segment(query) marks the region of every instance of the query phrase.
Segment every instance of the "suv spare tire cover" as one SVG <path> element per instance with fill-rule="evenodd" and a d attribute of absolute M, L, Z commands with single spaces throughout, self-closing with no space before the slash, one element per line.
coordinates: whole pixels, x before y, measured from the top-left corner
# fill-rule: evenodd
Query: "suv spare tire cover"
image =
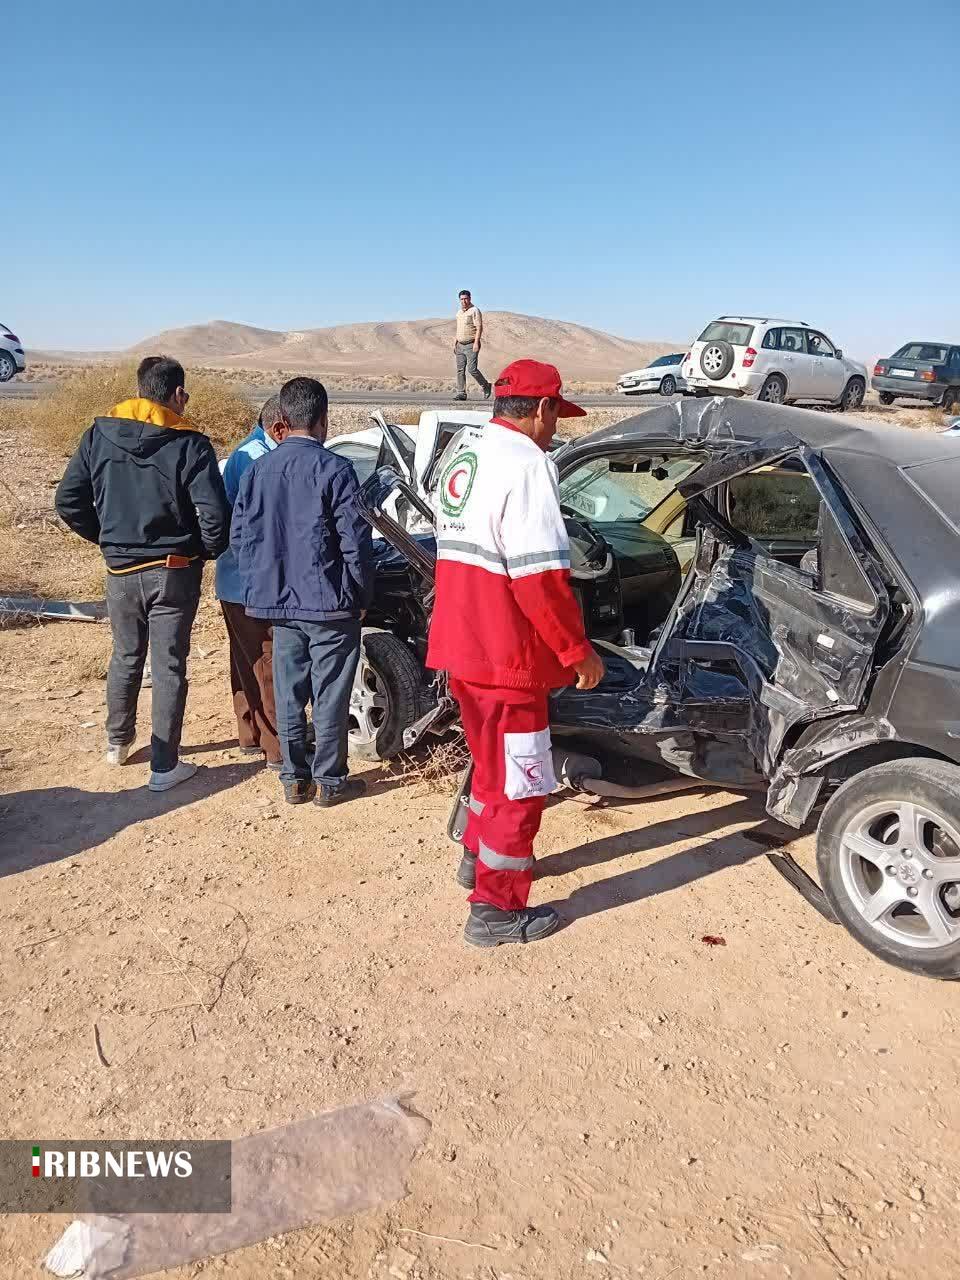
<path fill-rule="evenodd" d="M 700 364 L 702 372 L 712 381 L 718 381 L 729 373 L 734 363 L 735 353 L 733 346 L 726 341 L 716 340 L 708 342 L 701 353 Z"/>

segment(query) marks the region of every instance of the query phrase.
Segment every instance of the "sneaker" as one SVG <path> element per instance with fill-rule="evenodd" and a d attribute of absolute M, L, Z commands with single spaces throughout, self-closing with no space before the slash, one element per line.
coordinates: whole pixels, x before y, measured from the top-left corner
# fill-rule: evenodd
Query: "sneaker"
<path fill-rule="evenodd" d="M 458 394 L 453 396 L 453 400 L 457 402 L 464 402 L 468 398 L 466 394 Z"/>
<path fill-rule="evenodd" d="M 470 915 L 464 930 L 464 941 L 470 945 L 487 948 L 495 947 L 503 944 L 535 942 L 552 934 L 559 927 L 560 917 L 551 907 L 545 906 L 514 911 L 503 911 L 488 905 L 475 903 L 471 905 Z"/>
<path fill-rule="evenodd" d="M 184 761 L 180 761 L 172 770 L 161 772 L 151 771 L 148 787 L 151 791 L 162 792 L 170 789 L 191 778 L 197 771 L 197 765 Z"/>
<path fill-rule="evenodd" d="M 283 784 L 284 788 L 285 799 L 288 804 L 297 805 L 307 803 L 315 797 L 317 791 L 316 784 L 311 780 L 296 779 L 295 781 Z"/>
<path fill-rule="evenodd" d="M 261 747 L 257 746 L 242 746 L 238 748 L 241 755 L 253 757 L 254 756 L 261 756 L 264 754 Z"/>
<path fill-rule="evenodd" d="M 132 744 L 108 744 L 105 756 L 105 763 L 112 766 L 119 766 L 125 763 L 129 755 Z"/>
<path fill-rule="evenodd" d="M 314 802 L 318 807 L 331 807 L 358 797 L 366 792 L 366 782 L 360 778 L 348 778 L 342 783 L 335 787 L 323 784 L 320 786 Z"/>
<path fill-rule="evenodd" d="M 476 868 L 477 856 L 464 848 L 462 858 L 456 873 L 456 882 L 464 888 L 471 891 L 475 889 L 476 881 Z"/>
<path fill-rule="evenodd" d="M 492 384 L 488 383 L 485 390 L 483 394 L 485 399 L 490 399 L 492 391 Z"/>
<path fill-rule="evenodd" d="M 268 760 L 266 762 L 266 766 L 268 770 L 279 773 L 283 770 L 283 760 L 272 761 Z"/>

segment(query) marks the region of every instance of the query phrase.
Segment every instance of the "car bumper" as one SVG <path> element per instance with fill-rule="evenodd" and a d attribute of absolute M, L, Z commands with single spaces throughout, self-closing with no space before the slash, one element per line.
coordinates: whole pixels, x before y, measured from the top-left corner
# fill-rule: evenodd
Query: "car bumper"
<path fill-rule="evenodd" d="M 763 382 L 763 376 L 739 372 L 735 372 L 716 384 L 703 376 L 689 375 L 685 378 L 686 388 L 691 391 L 698 391 L 721 396 L 751 396 L 758 392 Z"/>
<path fill-rule="evenodd" d="M 925 382 L 914 380 L 874 375 L 871 380 L 871 385 L 874 390 L 880 392 L 886 392 L 899 396 L 935 402 L 941 400 L 947 384 Z"/>

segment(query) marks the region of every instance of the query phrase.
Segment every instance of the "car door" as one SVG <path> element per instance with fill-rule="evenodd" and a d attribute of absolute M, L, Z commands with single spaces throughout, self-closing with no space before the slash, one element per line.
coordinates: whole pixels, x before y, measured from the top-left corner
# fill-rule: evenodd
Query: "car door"
<path fill-rule="evenodd" d="M 873 670 L 873 653 L 890 609 L 886 590 L 838 485 L 817 455 L 787 432 L 705 464 L 679 486 L 701 528 L 695 562 L 654 651 L 647 674 L 647 686 L 673 707 L 672 722 L 696 733 L 735 734 L 746 740 L 760 772 L 770 778 L 789 734 L 796 726 L 860 708 Z M 720 494 L 730 481 L 764 468 L 772 470 L 790 459 L 799 460 L 822 499 L 819 517 L 821 551 L 829 546 L 830 562 L 815 574 L 779 559 L 735 527 L 721 512 Z M 731 691 L 733 677 L 740 682 L 744 694 L 739 703 Z M 723 699 L 710 693 L 725 680 Z M 725 703 L 719 725 L 715 702 Z"/>
<path fill-rule="evenodd" d="M 804 330 L 800 328 L 782 327 L 779 331 L 778 349 L 775 358 L 770 361 L 771 371 L 781 371 L 787 379 L 787 399 L 807 398 L 811 396 L 813 385 L 812 372 L 806 352 L 806 343 Z"/>
<path fill-rule="evenodd" d="M 832 342 L 820 331 L 806 330 L 807 359 L 810 367 L 813 390 L 809 393 L 818 400 L 837 401 L 842 396 L 846 379 L 845 369 Z"/>

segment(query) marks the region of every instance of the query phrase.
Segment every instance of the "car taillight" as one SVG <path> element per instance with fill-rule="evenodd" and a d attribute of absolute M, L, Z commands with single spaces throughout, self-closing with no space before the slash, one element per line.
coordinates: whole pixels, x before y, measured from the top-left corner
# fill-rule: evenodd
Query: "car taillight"
<path fill-rule="evenodd" d="M 931 370 L 926 370 L 920 372 L 920 380 L 931 382 L 936 381 L 936 374 Z"/>
<path fill-rule="evenodd" d="M 881 363 L 877 363 L 875 366 L 873 371 L 874 375 L 883 375 L 886 371 L 885 365 Z"/>
<path fill-rule="evenodd" d="M 753 347 L 746 348 L 742 362 L 742 367 L 747 368 L 752 366 L 758 353 Z"/>

